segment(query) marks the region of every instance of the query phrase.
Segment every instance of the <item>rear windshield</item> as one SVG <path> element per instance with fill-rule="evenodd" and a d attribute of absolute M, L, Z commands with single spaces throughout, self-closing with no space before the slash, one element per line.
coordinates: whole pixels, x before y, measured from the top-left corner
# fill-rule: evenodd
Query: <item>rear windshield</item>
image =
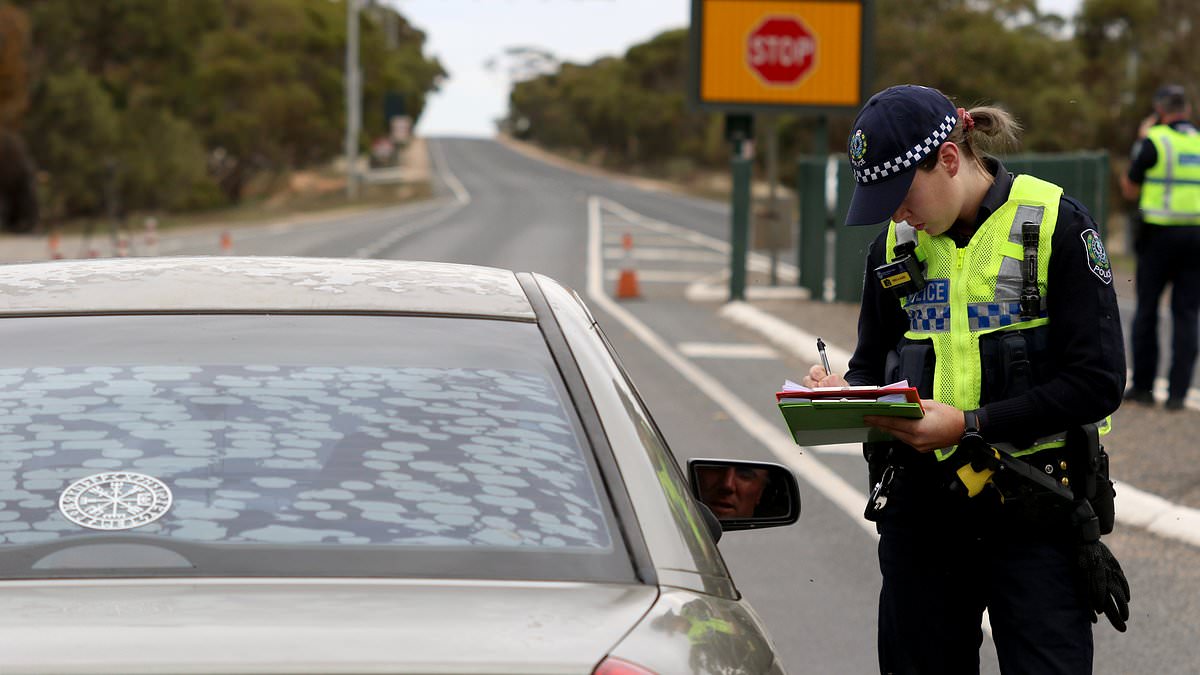
<path fill-rule="evenodd" d="M 113 575 L 313 575 L 446 576 L 494 578 L 626 579 L 630 569 L 573 406 L 536 325 L 519 322 L 437 317 L 192 315 L 24 318 L 0 319 L 0 574 L 11 578 Z"/>

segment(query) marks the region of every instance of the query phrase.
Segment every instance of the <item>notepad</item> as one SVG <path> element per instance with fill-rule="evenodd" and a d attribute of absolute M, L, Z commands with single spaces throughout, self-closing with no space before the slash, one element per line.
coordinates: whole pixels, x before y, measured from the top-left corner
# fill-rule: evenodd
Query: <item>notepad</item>
<path fill-rule="evenodd" d="M 832 388 L 808 388 L 789 381 L 776 394 L 778 406 L 796 442 L 801 445 L 821 445 L 839 443 L 871 442 L 889 440 L 894 438 L 886 432 L 864 424 L 862 418 L 867 415 L 879 415 L 918 419 L 925 415 L 917 390 L 903 381 L 882 387 L 868 386 L 855 386 Z"/>

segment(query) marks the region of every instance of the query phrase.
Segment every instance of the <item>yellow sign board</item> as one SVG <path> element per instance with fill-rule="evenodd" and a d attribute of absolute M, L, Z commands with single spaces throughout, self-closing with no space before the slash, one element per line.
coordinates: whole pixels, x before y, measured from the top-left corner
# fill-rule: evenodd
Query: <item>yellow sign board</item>
<path fill-rule="evenodd" d="M 864 70 L 864 28 L 866 0 L 693 0 L 693 96 L 702 108 L 734 110 L 743 109 L 801 107 L 832 108 L 856 108 L 862 101 Z"/>

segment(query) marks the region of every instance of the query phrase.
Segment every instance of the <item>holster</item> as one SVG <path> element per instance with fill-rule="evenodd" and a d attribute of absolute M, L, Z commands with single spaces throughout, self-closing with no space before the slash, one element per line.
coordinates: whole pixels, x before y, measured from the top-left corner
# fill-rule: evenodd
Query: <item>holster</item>
<path fill-rule="evenodd" d="M 871 442 L 863 444 L 863 452 L 868 468 L 868 490 L 878 483 L 891 457 L 892 447 L 892 442 Z"/>
<path fill-rule="evenodd" d="M 1086 500 L 1090 505 L 1098 520 L 1100 534 L 1107 534 L 1113 531 L 1115 523 L 1115 488 L 1109 476 L 1109 458 L 1099 439 L 1099 424 L 1093 423 L 1073 429 L 1068 435 L 1068 448 L 1071 449 L 1074 461 L 1069 463 L 1068 473 L 1076 499 Z"/>

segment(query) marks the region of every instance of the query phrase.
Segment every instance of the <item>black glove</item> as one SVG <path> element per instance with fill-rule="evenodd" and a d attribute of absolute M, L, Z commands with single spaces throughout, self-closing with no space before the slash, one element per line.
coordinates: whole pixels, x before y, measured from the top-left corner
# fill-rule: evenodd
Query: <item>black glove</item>
<path fill-rule="evenodd" d="M 1120 565 L 1109 549 L 1100 540 L 1079 544 L 1077 555 L 1077 579 L 1081 593 L 1088 605 L 1095 613 L 1092 617 L 1092 622 L 1096 623 L 1099 615 L 1103 613 L 1118 631 L 1124 632 L 1129 615 L 1128 604 L 1130 597 L 1130 588 Z"/>

